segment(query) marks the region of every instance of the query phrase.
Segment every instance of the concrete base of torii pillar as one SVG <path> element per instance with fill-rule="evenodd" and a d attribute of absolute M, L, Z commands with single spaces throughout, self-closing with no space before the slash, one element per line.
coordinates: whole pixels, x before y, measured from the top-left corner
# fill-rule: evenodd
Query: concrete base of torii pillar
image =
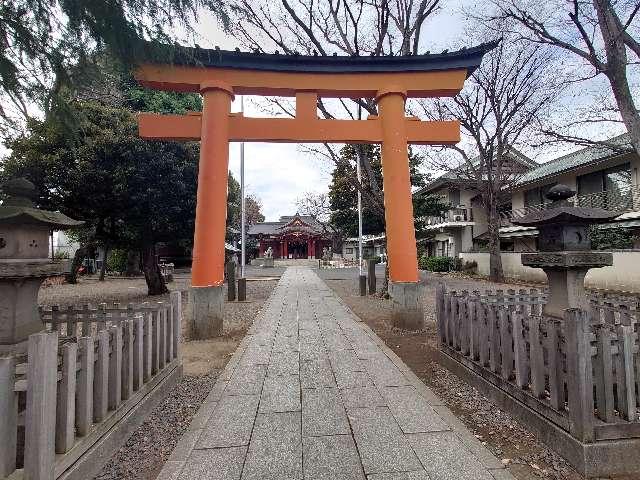
<path fill-rule="evenodd" d="M 219 286 L 191 287 L 189 291 L 188 314 L 189 335 L 192 338 L 200 340 L 222 336 L 223 332 L 224 300 L 224 285 Z"/>
<path fill-rule="evenodd" d="M 417 282 L 397 282 L 389 281 L 389 293 L 392 303 L 392 322 L 394 327 L 406 330 L 416 331 L 424 329 L 424 314 L 422 306 L 421 297 L 423 293 L 424 286 Z"/>

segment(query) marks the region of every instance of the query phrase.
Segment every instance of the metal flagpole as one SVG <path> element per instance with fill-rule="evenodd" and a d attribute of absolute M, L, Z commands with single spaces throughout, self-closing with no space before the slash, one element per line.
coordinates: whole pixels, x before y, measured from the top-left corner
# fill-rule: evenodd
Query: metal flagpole
<path fill-rule="evenodd" d="M 245 146 L 244 142 L 241 142 L 240 147 L 240 176 L 241 198 L 241 267 L 240 272 L 241 278 L 245 278 L 246 248 L 246 231 L 245 226 L 246 222 L 245 199 L 245 185 L 244 154 Z M 244 96 L 241 96 L 241 112 L 244 113 Z"/>

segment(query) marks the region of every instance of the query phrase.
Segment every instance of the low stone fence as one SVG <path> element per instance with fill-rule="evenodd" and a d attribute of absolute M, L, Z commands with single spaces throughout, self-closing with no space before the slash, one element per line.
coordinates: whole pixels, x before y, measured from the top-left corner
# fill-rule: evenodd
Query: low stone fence
<path fill-rule="evenodd" d="M 536 429 L 541 436 L 587 476 L 621 473 L 639 473 L 640 467 L 637 452 L 640 447 L 640 420 L 637 415 L 640 404 L 640 346 L 638 340 L 639 315 L 636 297 L 614 297 L 601 294 L 591 297 L 591 310 L 569 309 L 562 320 L 541 315 L 546 293 L 536 290 L 484 292 L 446 291 L 443 285 L 437 287 L 437 324 L 440 347 L 447 364 Z"/>
<path fill-rule="evenodd" d="M 41 308 L 41 315 L 47 329 L 28 338 L 28 354 L 0 357 L 0 478 L 33 480 L 74 479 L 91 478 L 136 425 L 142 422 L 169 378 L 178 379 L 181 323 L 181 307 L 180 292 L 173 292 L 170 302 L 126 307 L 101 305 L 97 307 Z"/>
<path fill-rule="evenodd" d="M 331 269 L 352 268 L 360 266 L 358 260 L 347 259 L 343 258 L 338 258 L 333 260 L 328 260 L 318 259 L 318 268 L 323 269 Z"/>

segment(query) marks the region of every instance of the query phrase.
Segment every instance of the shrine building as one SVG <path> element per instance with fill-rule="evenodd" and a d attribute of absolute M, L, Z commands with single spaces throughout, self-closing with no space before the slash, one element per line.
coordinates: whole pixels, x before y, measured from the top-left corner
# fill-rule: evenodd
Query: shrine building
<path fill-rule="evenodd" d="M 272 247 L 273 258 L 280 259 L 313 259 L 322 257 L 323 248 L 332 246 L 331 232 L 313 217 L 296 214 L 292 216 L 281 216 L 278 222 L 262 222 L 248 227 L 247 235 L 257 240 L 258 244 L 258 256 L 263 257 L 268 248 Z"/>

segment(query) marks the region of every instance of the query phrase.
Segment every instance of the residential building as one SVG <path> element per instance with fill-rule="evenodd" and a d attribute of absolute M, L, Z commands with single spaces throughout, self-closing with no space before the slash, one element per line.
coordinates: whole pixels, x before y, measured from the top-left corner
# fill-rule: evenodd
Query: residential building
<path fill-rule="evenodd" d="M 478 181 L 464 174 L 463 167 L 454 169 L 440 176 L 418 191 L 413 195 L 435 195 L 441 197 L 443 203 L 452 207 L 440 217 L 429 217 L 425 219 L 426 226 L 425 231 L 430 235 L 423 240 L 428 256 L 438 256 L 457 257 L 460 253 L 474 250 L 486 242 L 487 220 L 478 185 Z M 538 164 L 515 149 L 510 149 L 507 153 L 508 161 L 504 163 L 514 174 L 514 178 L 531 169 L 538 167 Z M 509 193 L 505 192 L 501 199 L 500 210 L 507 212 L 511 210 L 511 201 Z"/>
<path fill-rule="evenodd" d="M 382 259 L 386 259 L 386 236 L 384 232 L 380 234 L 368 235 L 363 235 L 363 258 L 379 257 Z M 343 242 L 342 257 L 347 260 L 358 260 L 359 247 L 358 242 L 358 237 L 350 237 Z"/>
<path fill-rule="evenodd" d="M 632 151 L 626 134 L 611 139 L 609 143 L 615 147 L 601 146 L 591 146 L 553 160 L 528 171 L 516 184 L 511 193 L 512 211 L 504 216 L 504 225 L 500 230 L 503 250 L 510 251 L 535 251 L 538 232 L 534 228 L 519 227 L 511 224 L 511 219 L 532 211 L 545 208 L 550 201 L 545 197 L 547 191 L 556 184 L 564 184 L 576 191 L 576 196 L 570 200 L 576 205 L 583 207 L 597 207 L 621 212 L 614 222 L 599 227 L 602 228 L 622 228 L 629 229 L 635 234 L 640 234 L 640 180 L 638 171 L 640 167 L 640 157 Z M 636 242 L 636 248 L 640 248 L 640 244 Z"/>
<path fill-rule="evenodd" d="M 613 222 L 597 226 L 602 229 L 621 228 L 627 230 L 634 239 L 633 248 L 613 250 L 613 266 L 590 270 L 585 280 L 588 287 L 640 292 L 640 211 L 640 158 L 631 148 L 626 134 L 611 139 L 608 146 L 600 145 L 587 147 L 540 165 L 527 171 L 517 182 L 511 192 L 511 209 L 503 214 L 503 222 L 500 231 L 503 269 L 505 276 L 527 281 L 547 281 L 543 270 L 523 266 L 520 259 L 521 252 L 536 251 L 538 231 L 534 228 L 514 225 L 511 220 L 527 213 L 548 207 L 549 201 L 544 195 L 553 185 L 564 184 L 576 191 L 576 196 L 569 200 L 575 205 L 585 207 L 598 207 L 621 212 Z M 459 256 L 466 261 L 477 261 L 479 274 L 489 274 L 489 253 L 471 250 L 463 251 Z"/>

